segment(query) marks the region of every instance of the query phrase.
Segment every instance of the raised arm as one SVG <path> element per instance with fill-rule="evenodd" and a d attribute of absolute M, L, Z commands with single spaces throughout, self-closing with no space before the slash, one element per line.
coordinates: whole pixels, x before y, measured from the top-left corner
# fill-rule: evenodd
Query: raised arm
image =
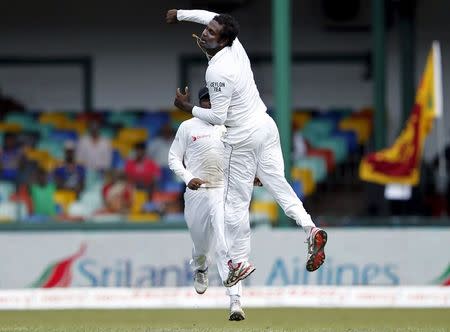
<path fill-rule="evenodd" d="M 201 24 L 206 25 L 218 14 L 216 13 L 203 10 L 182 10 L 172 9 L 167 12 L 166 17 L 166 23 L 177 23 L 177 21 L 187 21 Z"/>
<path fill-rule="evenodd" d="M 206 74 L 206 81 L 210 96 L 211 108 L 207 109 L 195 106 L 190 102 L 190 97 L 189 90 L 186 86 L 184 95 L 178 88 L 177 90 L 174 105 L 180 109 L 186 112 L 192 113 L 192 115 L 213 125 L 223 125 L 226 121 L 233 91 L 233 74 L 229 72 L 228 68 L 214 68 L 208 67 Z"/>
<path fill-rule="evenodd" d="M 223 125 L 227 118 L 227 114 L 233 91 L 233 87 L 232 74 L 222 69 L 209 67 L 206 73 L 206 82 L 209 92 L 211 105 L 211 109 L 205 109 L 197 106 L 193 107 L 192 112 L 194 116 L 214 125 Z"/>

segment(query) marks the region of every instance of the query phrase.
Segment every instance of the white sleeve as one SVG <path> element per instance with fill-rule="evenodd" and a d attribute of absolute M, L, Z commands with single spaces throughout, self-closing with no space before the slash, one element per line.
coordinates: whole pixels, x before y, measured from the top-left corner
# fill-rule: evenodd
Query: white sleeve
<path fill-rule="evenodd" d="M 206 74 L 206 82 L 209 92 L 211 105 L 211 109 L 206 109 L 195 106 L 193 107 L 192 114 L 196 117 L 214 125 L 223 125 L 227 118 L 227 114 L 231 99 L 234 87 L 233 86 L 233 81 L 230 73 L 223 72 L 215 67 L 208 67 Z"/>
<path fill-rule="evenodd" d="M 207 25 L 215 16 L 219 15 L 216 13 L 203 10 L 177 10 L 177 17 L 178 21 L 186 21 Z"/>
<path fill-rule="evenodd" d="M 169 151 L 168 158 L 168 165 L 171 170 L 187 184 L 195 177 L 184 167 L 183 161 L 187 145 L 187 139 L 185 127 L 181 124 L 177 132 L 174 140 Z"/>

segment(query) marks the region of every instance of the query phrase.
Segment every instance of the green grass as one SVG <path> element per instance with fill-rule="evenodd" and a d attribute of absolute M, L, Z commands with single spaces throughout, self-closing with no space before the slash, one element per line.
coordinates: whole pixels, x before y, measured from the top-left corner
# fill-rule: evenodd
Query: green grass
<path fill-rule="evenodd" d="M 228 322 L 227 310 L 123 310 L 75 310 L 53 311 L 0 311 L 0 331 L 67 332 L 107 332 L 131 331 L 135 332 L 154 331 L 253 331 L 269 331 L 356 332 L 389 331 L 414 332 L 418 331 L 425 332 L 443 332 L 450 331 L 450 309 L 293 309 L 279 309 L 246 309 L 247 319 L 241 322 Z"/>

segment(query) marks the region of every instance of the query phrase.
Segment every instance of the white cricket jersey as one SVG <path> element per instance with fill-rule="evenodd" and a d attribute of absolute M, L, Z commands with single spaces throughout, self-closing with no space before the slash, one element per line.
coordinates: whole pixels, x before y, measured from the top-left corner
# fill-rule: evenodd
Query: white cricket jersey
<path fill-rule="evenodd" d="M 223 172 L 224 174 L 223 165 L 224 145 L 221 139 L 226 130 L 224 126 L 215 126 L 197 118 L 192 118 L 182 123 L 179 127 L 169 152 L 168 159 L 170 169 L 187 184 L 194 178 L 199 178 L 207 182 L 203 187 L 220 187 L 224 185 Z"/>
<path fill-rule="evenodd" d="M 206 109 L 196 106 L 192 109 L 192 114 L 196 117 L 216 125 L 224 125 L 228 128 L 227 139 L 238 141 L 246 137 L 248 133 L 244 128 L 252 128 L 258 123 L 267 109 L 260 96 L 255 83 L 253 73 L 251 69 L 250 61 L 240 41 L 236 38 L 231 47 L 225 47 L 213 56 L 209 61 L 207 70 L 205 76 L 206 82 L 209 92 L 211 104 L 211 109 Z M 218 14 L 202 10 L 177 10 L 177 16 L 178 20 L 190 21 L 206 25 Z"/>

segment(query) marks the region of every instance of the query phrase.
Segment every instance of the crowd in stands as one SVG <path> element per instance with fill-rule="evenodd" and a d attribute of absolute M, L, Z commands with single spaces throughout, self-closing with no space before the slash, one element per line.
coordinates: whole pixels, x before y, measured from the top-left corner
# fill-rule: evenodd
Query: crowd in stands
<path fill-rule="evenodd" d="M 174 136 L 174 127 L 187 118 L 182 114 L 171 115 L 167 112 L 138 113 L 132 111 L 120 113 L 101 112 L 97 113 L 64 113 L 4 112 L 0 124 L 0 219 L 7 220 L 21 219 L 30 222 L 44 222 L 50 220 L 81 221 L 87 220 L 102 221 L 150 221 L 182 219 L 182 194 L 184 190 L 184 184 L 174 176 L 167 166 L 167 155 Z"/>
<path fill-rule="evenodd" d="M 65 112 L 28 112 L 20 111 L 1 112 L 0 125 L 0 221 L 46 222 L 50 220 L 73 222 L 93 221 L 98 222 L 160 222 L 183 221 L 183 194 L 185 186 L 167 167 L 167 157 L 177 126 L 190 116 L 176 110 L 152 112 L 138 111 L 74 113 Z M 341 174 L 349 169 L 355 169 L 372 133 L 372 112 L 368 109 L 357 111 L 339 109 L 325 112 L 303 110 L 293 113 L 292 185 L 298 196 L 304 200 L 311 196 L 337 173 Z M 251 208 L 252 220 L 268 220 L 274 223 L 278 217 L 278 206 L 264 188 L 255 187 Z"/>

